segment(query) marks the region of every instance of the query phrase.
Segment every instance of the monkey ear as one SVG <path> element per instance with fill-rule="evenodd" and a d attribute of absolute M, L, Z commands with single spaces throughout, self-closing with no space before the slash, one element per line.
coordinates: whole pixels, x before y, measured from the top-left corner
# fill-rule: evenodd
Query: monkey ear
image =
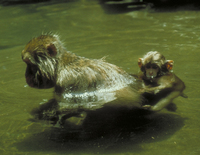
<path fill-rule="evenodd" d="M 172 70 L 174 61 L 172 60 L 167 60 L 165 64 L 167 69 L 170 70 Z"/>
<path fill-rule="evenodd" d="M 56 56 L 57 55 L 57 51 L 55 45 L 51 43 L 47 45 L 48 54 L 52 57 Z"/>
<path fill-rule="evenodd" d="M 140 58 L 138 60 L 138 66 L 141 68 L 143 66 L 142 61 L 144 59 Z"/>

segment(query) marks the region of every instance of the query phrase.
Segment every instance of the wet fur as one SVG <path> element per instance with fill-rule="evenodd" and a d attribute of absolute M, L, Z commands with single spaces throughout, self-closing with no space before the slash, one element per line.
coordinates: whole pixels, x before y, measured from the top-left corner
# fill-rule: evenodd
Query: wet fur
<path fill-rule="evenodd" d="M 43 119 L 52 120 L 56 123 L 58 120 L 62 121 L 70 117 L 79 115 L 83 111 L 92 111 L 96 109 L 108 107 L 117 108 L 124 107 L 129 109 L 141 107 L 141 96 L 135 89 L 136 85 L 134 77 L 130 75 L 120 68 L 115 65 L 108 63 L 103 59 L 90 59 L 78 56 L 66 50 L 57 35 L 47 34 L 32 39 L 26 46 L 22 53 L 22 59 L 27 65 L 25 76 L 29 86 L 36 88 L 50 88 L 54 87 L 54 98 L 46 103 L 33 110 L 32 113 L 36 118 Z"/>
<path fill-rule="evenodd" d="M 184 94 L 183 93 L 184 88 L 185 90 L 185 86 L 184 82 L 173 73 L 169 71 L 171 70 L 173 65 L 173 61 L 171 60 L 165 60 L 165 58 L 163 55 L 156 51 L 149 51 L 143 58 L 139 58 L 138 63 L 139 67 L 141 68 L 141 72 L 139 74 L 139 79 L 142 80 L 143 84 L 143 88 L 139 90 L 143 95 L 147 102 L 143 102 L 143 108 L 145 108 L 154 111 L 159 111 L 163 109 L 164 108 L 166 108 L 171 111 L 175 111 L 176 109 L 176 105 L 172 103 L 173 99 L 174 99 L 179 96 L 186 97 L 188 97 Z M 147 78 L 146 76 L 145 69 L 145 65 L 150 64 L 156 64 L 159 68 L 159 70 L 157 74 L 157 77 L 153 78 Z"/>

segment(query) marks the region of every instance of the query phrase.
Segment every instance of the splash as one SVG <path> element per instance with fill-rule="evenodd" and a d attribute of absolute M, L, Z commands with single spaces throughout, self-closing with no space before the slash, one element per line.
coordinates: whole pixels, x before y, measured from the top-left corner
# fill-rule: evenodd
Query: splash
<path fill-rule="evenodd" d="M 100 108 L 106 103 L 113 101 L 117 98 L 116 95 L 116 91 L 117 91 L 129 86 L 131 84 L 135 84 L 133 83 L 137 80 L 116 66 L 105 62 L 105 63 L 95 61 L 95 63 L 90 66 L 85 67 L 84 70 L 77 72 L 77 70 L 72 70 L 69 72 L 65 72 L 65 74 L 69 74 L 70 73 L 72 75 L 66 75 L 66 77 L 74 77 L 73 80 L 77 83 L 79 83 L 77 85 L 66 88 L 65 92 L 61 94 L 61 96 L 60 97 L 58 93 L 56 97 L 58 99 L 60 108 L 63 109 L 75 109 L 79 108 L 86 109 L 95 109 Z"/>

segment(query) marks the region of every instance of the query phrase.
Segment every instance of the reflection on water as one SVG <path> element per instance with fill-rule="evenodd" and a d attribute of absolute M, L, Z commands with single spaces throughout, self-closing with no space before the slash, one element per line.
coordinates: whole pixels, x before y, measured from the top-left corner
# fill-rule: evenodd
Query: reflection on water
<path fill-rule="evenodd" d="M 199 154 L 200 133 L 199 127 L 199 78 L 200 74 L 198 71 L 200 67 L 198 54 L 200 35 L 200 12 L 197 10 L 192 10 L 191 6 L 168 11 L 159 11 L 145 9 L 137 11 L 124 11 L 124 12 L 108 14 L 98 1 L 84 0 L 72 1 L 64 3 L 44 3 L 1 7 L 0 28 L 0 48 L 1 52 L 0 63 L 0 103 L 1 107 L 0 112 L 1 117 L 0 132 L 0 154 L 64 154 L 68 153 L 75 154 L 94 154 L 98 153 L 119 154 L 140 154 L 144 155 L 153 154 L 171 154 L 175 155 L 184 154 Z M 73 121 L 79 123 L 82 118 L 73 118 L 66 129 L 56 129 L 45 123 L 29 121 L 32 118 L 29 113 L 33 108 L 37 107 L 44 100 L 52 98 L 52 89 L 40 90 L 27 87 L 24 76 L 26 66 L 21 59 L 21 51 L 25 45 L 31 38 L 39 35 L 43 32 L 48 32 L 50 31 L 60 34 L 63 41 L 68 49 L 81 56 L 92 58 L 100 58 L 107 55 L 107 61 L 121 67 L 128 72 L 133 73 L 138 73 L 137 59 L 149 51 L 156 50 L 164 54 L 166 58 L 174 60 L 174 72 L 185 82 L 186 86 L 185 92 L 189 97 L 188 99 L 182 98 L 177 98 L 174 102 L 179 109 L 173 113 L 164 110 L 156 115 L 149 114 L 144 116 L 139 111 L 131 111 L 125 114 L 123 110 L 116 113 L 97 111 L 87 116 L 87 121 L 83 122 L 83 129 L 79 126 L 73 125 Z"/>
<path fill-rule="evenodd" d="M 143 118 L 121 112 L 122 117 L 119 116 L 112 119 L 108 113 L 104 117 L 97 115 L 92 114 L 87 120 L 84 127 L 80 129 L 73 128 L 67 128 L 63 129 L 59 128 L 50 128 L 40 133 L 28 136 L 19 142 L 12 145 L 23 152 L 33 152 L 36 150 L 42 153 L 47 153 L 54 152 L 60 154 L 64 153 L 68 154 L 69 153 L 80 154 L 84 152 L 86 154 L 95 154 L 97 153 L 102 154 L 106 153 L 115 154 L 123 154 L 127 152 L 137 153 L 141 154 L 145 152 L 144 143 L 145 143 L 151 147 L 157 143 L 167 140 L 183 127 L 185 121 L 180 116 L 171 114 L 161 114 L 157 115 L 152 118 Z M 34 126 L 29 127 L 33 128 Z"/>

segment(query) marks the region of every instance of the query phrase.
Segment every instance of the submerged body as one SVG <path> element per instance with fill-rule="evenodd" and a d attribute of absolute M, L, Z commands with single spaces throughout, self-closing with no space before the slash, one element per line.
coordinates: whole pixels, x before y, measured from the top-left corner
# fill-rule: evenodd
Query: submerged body
<path fill-rule="evenodd" d="M 70 117 L 79 115 L 83 111 L 90 111 L 104 107 L 114 107 L 112 108 L 124 107 L 129 109 L 141 107 L 141 96 L 135 89 L 136 85 L 135 82 L 135 78 L 131 76 L 120 68 L 112 64 L 105 62 L 104 59 L 89 59 L 78 56 L 66 50 L 60 41 L 57 35 L 42 35 L 31 40 L 22 52 L 22 59 L 27 65 L 26 73 L 25 75 L 27 83 L 32 87 L 37 88 L 50 88 L 54 87 L 54 98 L 48 102 L 42 105 L 32 113 L 40 119 L 52 119 L 56 121 L 66 119 Z"/>

